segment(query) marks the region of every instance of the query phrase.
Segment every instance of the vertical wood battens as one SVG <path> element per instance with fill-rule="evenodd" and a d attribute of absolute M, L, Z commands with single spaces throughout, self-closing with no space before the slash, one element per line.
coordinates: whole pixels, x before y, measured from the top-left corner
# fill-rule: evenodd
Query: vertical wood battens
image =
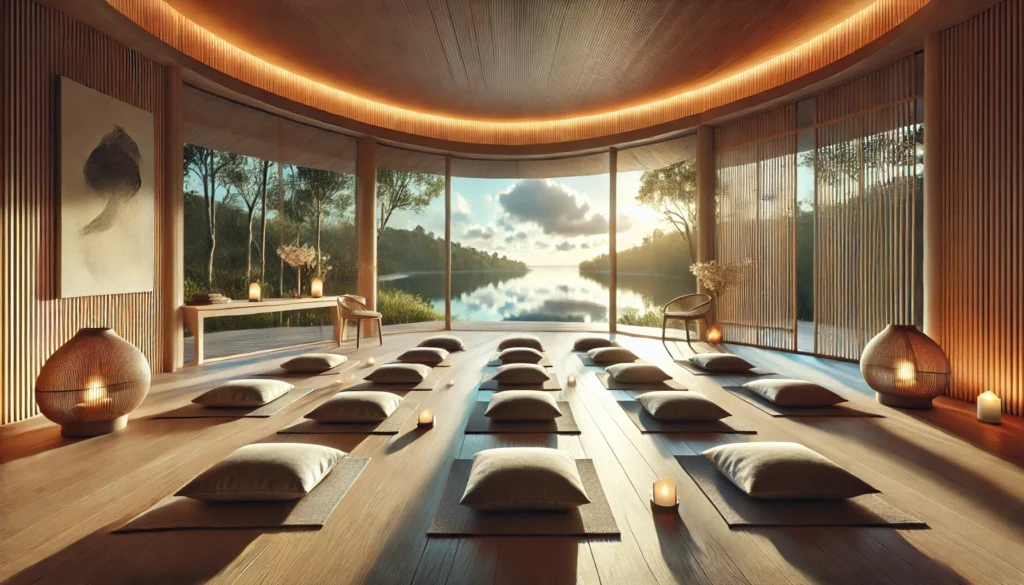
<path fill-rule="evenodd" d="M 154 279 L 154 292 L 59 299 L 57 222 L 59 218 L 57 80 L 61 75 L 154 114 L 155 164 L 154 238 L 158 238 L 163 226 L 164 166 L 164 68 L 58 11 L 29 0 L 4 1 L 3 131 L 1 154 L 3 184 L 0 201 L 0 381 L 0 425 L 24 419 L 37 414 L 33 393 L 34 378 L 48 356 L 82 327 L 110 326 L 144 353 L 155 373 L 161 369 L 164 340 L 158 316 L 163 299 Z M 157 276 L 163 271 L 163 259 L 157 244 L 154 270 Z"/>
<path fill-rule="evenodd" d="M 1024 35 L 1024 1 L 1008 0 L 942 33 L 939 41 L 941 86 L 940 111 L 945 126 L 937 163 L 941 165 L 941 254 L 945 276 L 939 296 L 940 319 L 944 324 L 938 340 L 949 356 L 952 368 L 951 397 L 973 402 L 980 393 L 991 390 L 1001 397 L 1004 411 L 1018 416 L 1024 414 L 1024 219 Z"/>
<path fill-rule="evenodd" d="M 715 129 L 714 141 L 718 187 L 718 206 L 715 249 L 719 261 L 744 263 L 744 279 L 737 288 L 720 298 L 717 317 L 727 340 L 766 347 L 791 350 L 796 348 L 796 310 L 795 297 L 796 277 L 794 239 L 796 215 L 796 106 L 791 104 L 728 123 Z"/>
<path fill-rule="evenodd" d="M 920 168 L 918 154 L 920 118 L 917 109 L 916 59 L 912 56 L 846 84 L 821 93 L 815 97 L 816 167 L 815 248 L 817 256 L 814 292 L 816 354 L 857 360 L 865 344 L 889 323 L 916 324 L 921 286 L 916 245 L 920 228 Z"/>

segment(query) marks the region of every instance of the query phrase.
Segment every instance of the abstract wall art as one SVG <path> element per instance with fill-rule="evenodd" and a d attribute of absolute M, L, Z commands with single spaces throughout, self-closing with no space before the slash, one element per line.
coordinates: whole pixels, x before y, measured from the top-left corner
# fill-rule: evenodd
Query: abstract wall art
<path fill-rule="evenodd" d="M 60 297 L 75 297 L 152 291 L 154 283 L 154 119 L 151 113 L 122 102 L 63 77 L 60 77 Z"/>

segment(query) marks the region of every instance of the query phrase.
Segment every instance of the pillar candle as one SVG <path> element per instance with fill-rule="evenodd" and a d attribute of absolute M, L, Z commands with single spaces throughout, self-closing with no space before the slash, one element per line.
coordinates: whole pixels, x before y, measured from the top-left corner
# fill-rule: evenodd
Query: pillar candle
<path fill-rule="evenodd" d="M 656 506 L 665 507 L 674 507 L 677 503 L 676 487 L 673 481 L 669 479 L 658 479 L 653 486 L 653 502 Z"/>
<path fill-rule="evenodd" d="M 991 391 L 987 391 L 977 397 L 977 417 L 979 421 L 991 424 L 1001 424 L 1001 399 Z"/>

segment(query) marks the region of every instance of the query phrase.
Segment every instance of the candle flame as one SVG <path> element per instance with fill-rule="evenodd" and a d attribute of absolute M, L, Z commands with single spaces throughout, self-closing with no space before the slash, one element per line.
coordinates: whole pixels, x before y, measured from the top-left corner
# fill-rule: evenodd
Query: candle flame
<path fill-rule="evenodd" d="M 92 380 L 88 384 L 84 397 L 85 401 L 96 401 L 107 397 L 107 390 L 100 381 Z"/>
<path fill-rule="evenodd" d="M 916 382 L 916 373 L 913 362 L 907 361 L 902 361 L 897 364 L 896 371 L 896 377 L 897 381 L 911 383 Z"/>

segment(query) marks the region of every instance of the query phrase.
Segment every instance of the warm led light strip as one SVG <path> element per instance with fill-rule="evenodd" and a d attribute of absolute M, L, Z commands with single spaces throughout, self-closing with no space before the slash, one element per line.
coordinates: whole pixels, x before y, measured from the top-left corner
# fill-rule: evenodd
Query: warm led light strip
<path fill-rule="evenodd" d="M 258 88 L 308 106 L 374 126 L 430 138 L 480 144 L 513 145 L 544 144 L 587 139 L 645 128 L 702 112 L 777 87 L 845 57 L 891 30 L 929 2 L 925 0 L 879 0 L 814 38 L 744 71 L 695 89 L 649 103 L 598 114 L 547 120 L 517 120 L 501 121 L 460 118 L 420 112 L 371 100 L 303 77 L 252 55 L 229 43 L 191 21 L 161 0 L 106 0 L 112 7 L 171 47 L 208 66 Z"/>

